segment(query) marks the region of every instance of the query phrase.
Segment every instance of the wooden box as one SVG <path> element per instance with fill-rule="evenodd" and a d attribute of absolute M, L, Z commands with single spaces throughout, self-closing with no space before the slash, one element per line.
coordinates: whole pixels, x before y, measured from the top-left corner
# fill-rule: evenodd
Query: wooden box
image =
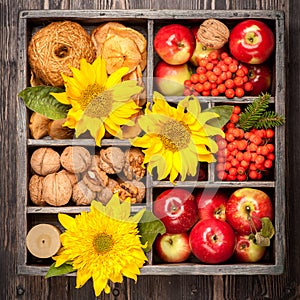
<path fill-rule="evenodd" d="M 146 85 L 147 99 L 151 101 L 154 88 L 153 77 L 154 64 L 159 60 L 153 49 L 153 38 L 160 27 L 166 24 L 179 23 L 190 26 L 201 24 L 205 19 L 212 18 L 218 19 L 225 23 L 230 28 L 242 20 L 252 18 L 262 20 L 268 24 L 276 35 L 276 46 L 273 58 L 273 81 L 271 103 L 277 113 L 285 115 L 285 65 L 284 16 L 281 11 L 209 11 L 201 10 L 183 11 L 177 10 L 173 11 L 165 10 L 160 11 L 150 10 L 90 11 L 38 10 L 36 11 L 22 11 L 19 16 L 18 55 L 19 59 L 18 70 L 18 92 L 29 86 L 30 74 L 27 56 L 27 47 L 32 34 L 42 27 L 53 21 L 64 20 L 70 20 L 78 22 L 89 31 L 101 23 L 109 21 L 117 21 L 129 25 L 138 30 L 145 36 L 148 42 L 148 50 L 147 66 L 143 75 Z M 149 254 L 149 263 L 141 269 L 141 274 L 148 275 L 191 275 L 278 274 L 283 273 L 285 254 L 285 151 L 285 126 L 275 128 L 275 150 L 276 156 L 273 177 L 267 181 L 222 182 L 215 177 L 215 164 L 208 164 L 206 178 L 201 181 L 190 181 L 178 182 L 176 186 L 196 190 L 202 188 L 208 189 L 213 188 L 232 190 L 242 187 L 251 187 L 263 189 L 272 197 L 275 213 L 274 223 L 276 232 L 273 238 L 265 259 L 258 263 L 248 264 L 228 262 L 222 264 L 212 265 L 203 264 L 198 261 L 176 264 L 166 264 L 158 263 L 152 250 Z M 29 113 L 22 100 L 17 98 L 17 122 L 18 126 L 17 139 L 18 143 L 17 172 L 17 200 L 18 240 L 18 274 L 45 275 L 51 263 L 51 260 L 35 258 L 27 251 L 25 241 L 27 233 L 33 225 L 40 223 L 47 223 L 58 225 L 57 215 L 59 212 L 71 214 L 77 214 L 89 207 L 67 205 L 62 207 L 36 206 L 30 203 L 28 192 L 28 184 L 30 172 L 29 159 L 33 150 L 43 146 L 47 146 L 59 149 L 72 145 L 84 146 L 93 150 L 95 146 L 94 140 L 90 139 L 57 140 L 45 139 L 35 140 L 30 137 L 28 128 L 29 118 Z M 146 198 L 143 203 L 133 205 L 132 209 L 134 213 L 142 208 L 152 209 L 152 205 L 156 195 L 165 189 L 173 186 L 169 181 L 158 181 L 147 174 L 145 181 L 147 187 Z M 221 104 L 243 104 L 252 102 L 254 98 L 250 97 L 236 98 L 232 100 L 220 96 L 218 97 L 198 97 L 202 104 L 208 106 L 213 106 Z M 112 139 L 105 139 L 102 143 L 103 147 L 114 145 L 126 148 L 130 146 L 129 142 Z M 169 97 L 170 101 L 177 102 L 179 97 Z"/>

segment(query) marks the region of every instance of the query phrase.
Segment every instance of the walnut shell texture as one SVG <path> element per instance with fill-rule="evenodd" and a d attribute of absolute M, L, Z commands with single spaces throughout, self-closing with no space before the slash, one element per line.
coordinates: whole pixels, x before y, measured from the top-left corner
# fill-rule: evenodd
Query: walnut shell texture
<path fill-rule="evenodd" d="M 35 204 L 39 206 L 44 206 L 48 203 L 42 198 L 43 184 L 44 178 L 45 177 L 34 174 L 36 175 L 31 176 L 29 183 L 29 193 L 31 201 Z"/>
<path fill-rule="evenodd" d="M 81 173 L 86 171 L 89 167 L 91 163 L 91 157 L 90 153 L 86 148 L 79 146 L 67 146 L 63 151 L 60 158 L 61 163 L 64 168 L 68 171 L 72 173 Z"/>
<path fill-rule="evenodd" d="M 229 38 L 230 32 L 228 28 L 225 24 L 218 20 L 214 19 L 206 19 L 200 26 L 197 32 L 197 37 L 200 42 L 205 46 L 209 48 L 215 49 L 219 49 L 223 47 L 227 42 Z"/>
<path fill-rule="evenodd" d="M 62 206 L 67 204 L 71 198 L 72 194 L 72 186 L 70 181 L 66 174 L 60 172 L 58 173 L 53 173 L 48 175 L 44 178 L 43 187 L 42 197 L 49 205 L 56 206 Z"/>
<path fill-rule="evenodd" d="M 41 147 L 33 152 L 33 153 L 30 160 L 30 164 L 33 170 L 33 171 L 39 175 L 45 176 L 49 174 L 57 172 L 60 168 L 61 166 L 59 153 L 51 148 L 47 147 Z"/>

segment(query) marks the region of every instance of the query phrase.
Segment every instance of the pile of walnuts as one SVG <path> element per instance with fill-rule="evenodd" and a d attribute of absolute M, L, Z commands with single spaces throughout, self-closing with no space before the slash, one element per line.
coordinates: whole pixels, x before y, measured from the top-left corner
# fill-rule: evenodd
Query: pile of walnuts
<path fill-rule="evenodd" d="M 86 148 L 79 146 L 68 146 L 60 153 L 50 147 L 42 147 L 34 151 L 31 156 L 30 165 L 33 173 L 29 181 L 29 193 L 31 201 L 37 205 L 63 206 L 72 201 L 77 205 L 89 205 L 93 199 L 106 204 L 111 198 L 114 193 L 118 193 L 121 200 L 125 200 L 128 196 L 133 204 L 142 202 L 145 196 L 145 185 L 141 180 L 145 175 L 145 170 L 142 166 L 144 155 L 140 149 L 136 148 L 130 148 L 124 151 L 119 147 L 112 146 L 105 148 L 101 148 L 98 153 L 92 154 Z"/>

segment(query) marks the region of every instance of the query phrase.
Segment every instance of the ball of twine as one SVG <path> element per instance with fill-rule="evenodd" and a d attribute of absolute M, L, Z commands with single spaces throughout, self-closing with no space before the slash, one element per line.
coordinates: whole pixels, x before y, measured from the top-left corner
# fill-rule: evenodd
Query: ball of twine
<path fill-rule="evenodd" d="M 38 31 L 32 38 L 29 44 L 28 51 L 29 63 L 32 71 L 36 79 L 43 82 L 46 85 L 50 85 L 59 87 L 65 85 L 61 73 L 72 77 L 72 72 L 68 66 L 79 68 L 81 58 L 85 58 L 90 64 L 96 59 L 96 52 L 90 37 L 84 28 L 78 23 L 70 21 L 64 21 L 62 22 L 53 22 Z"/>

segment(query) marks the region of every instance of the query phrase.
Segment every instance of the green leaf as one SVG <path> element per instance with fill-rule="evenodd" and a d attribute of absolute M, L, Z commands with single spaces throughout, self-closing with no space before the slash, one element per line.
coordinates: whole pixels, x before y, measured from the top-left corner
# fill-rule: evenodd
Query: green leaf
<path fill-rule="evenodd" d="M 255 244 L 257 244 L 259 246 L 266 247 L 270 246 L 270 238 L 266 237 L 265 237 L 260 233 L 262 232 L 257 232 L 255 235 Z"/>
<path fill-rule="evenodd" d="M 58 276 L 70 273 L 75 271 L 72 265 L 65 263 L 62 265 L 58 267 L 55 267 L 55 263 L 53 263 L 50 267 L 46 275 L 45 274 L 45 278 L 49 278 L 51 277 Z"/>
<path fill-rule="evenodd" d="M 275 232 L 274 226 L 273 225 L 271 221 L 268 217 L 265 217 L 261 219 L 262 225 L 262 227 L 260 231 L 255 234 L 255 243 L 260 246 L 270 246 L 270 241 L 273 236 L 274 236 Z"/>
<path fill-rule="evenodd" d="M 69 109 L 72 106 L 63 104 L 59 102 L 50 94 L 51 92 L 58 93 L 65 91 L 60 88 L 49 86 L 38 86 L 36 87 L 28 87 L 19 93 L 19 97 L 21 97 L 25 103 L 26 107 L 47 117 L 54 120 L 58 119 L 62 119 L 66 117 Z"/>
<path fill-rule="evenodd" d="M 155 240 L 158 234 L 164 234 L 166 231 L 164 224 L 151 212 L 146 210 L 143 215 L 138 225 L 138 227 L 141 237 L 141 243 L 144 244 L 147 242 L 147 246 L 148 247 L 143 250 L 146 252 L 150 251 Z"/>
<path fill-rule="evenodd" d="M 234 107 L 232 106 L 227 105 L 223 105 L 221 106 L 216 106 L 203 110 L 205 111 L 217 113 L 220 117 L 216 118 L 213 119 L 207 122 L 210 125 L 215 127 L 222 128 L 229 120 L 232 114 Z"/>
<path fill-rule="evenodd" d="M 268 217 L 265 217 L 261 219 L 262 224 L 262 228 L 260 232 L 261 232 L 262 236 L 270 239 L 274 236 L 275 232 L 274 226 L 273 225 L 271 221 Z"/>

